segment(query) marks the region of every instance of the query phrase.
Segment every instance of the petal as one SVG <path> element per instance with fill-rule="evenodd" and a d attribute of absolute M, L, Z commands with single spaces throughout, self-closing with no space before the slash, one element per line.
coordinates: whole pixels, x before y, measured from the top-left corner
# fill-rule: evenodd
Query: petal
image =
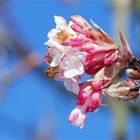
<path fill-rule="evenodd" d="M 72 89 L 73 93 L 75 93 L 77 96 L 79 92 L 79 86 L 78 82 L 74 82 L 72 83 L 72 87 L 73 91 Z"/>
<path fill-rule="evenodd" d="M 76 32 L 75 32 L 70 28 L 67 26 L 65 29 L 66 32 L 72 35 L 75 35 L 76 37 Z"/>
<path fill-rule="evenodd" d="M 68 56 L 67 57 L 66 56 L 60 64 L 61 68 L 64 69 L 64 75 L 66 78 L 70 78 L 74 77 L 78 75 L 80 75 L 84 73 L 84 68 L 79 59 L 80 58 L 78 58 L 75 56 L 70 56 L 72 57 Z"/>
<path fill-rule="evenodd" d="M 57 42 L 55 42 L 55 47 L 59 49 L 60 51 L 64 51 L 64 46 L 60 44 Z"/>
<path fill-rule="evenodd" d="M 68 57 L 63 57 L 65 58 L 61 61 L 60 66 L 62 69 L 68 69 L 69 67 L 69 62 L 70 64 L 69 59 Z"/>
<path fill-rule="evenodd" d="M 45 41 L 45 45 L 49 45 L 47 46 L 56 48 L 60 51 L 64 51 L 64 46 L 59 43 L 55 40 L 49 39 L 46 43 Z"/>
<path fill-rule="evenodd" d="M 72 20 L 71 22 L 70 20 L 68 25 L 70 28 L 73 24 Z"/>
<path fill-rule="evenodd" d="M 64 49 L 63 46 L 58 43 L 57 40 L 49 39 L 46 43 L 45 41 L 45 45 L 49 45 L 47 46 L 52 47 L 59 49 L 59 50 L 63 50 Z"/>
<path fill-rule="evenodd" d="M 75 52 L 77 52 L 71 47 L 67 47 L 66 51 L 65 52 L 66 56 L 69 56 L 69 58 L 73 56 L 75 56 Z"/>
<path fill-rule="evenodd" d="M 49 39 L 53 39 L 56 38 L 57 33 L 61 31 L 58 29 L 54 29 L 56 28 L 52 29 L 49 33 L 48 31 L 48 35 L 47 35 Z"/>
<path fill-rule="evenodd" d="M 73 93 L 78 94 L 79 92 L 79 84 L 77 80 L 73 78 L 68 78 L 70 79 L 66 79 L 64 82 L 64 85 L 68 91 L 72 91 Z"/>
<path fill-rule="evenodd" d="M 78 127 L 83 128 L 86 118 L 86 115 L 82 112 L 82 108 L 78 107 L 74 109 L 70 114 L 68 119 L 71 124 Z"/>
<path fill-rule="evenodd" d="M 80 65 L 78 68 L 74 67 L 64 71 L 64 76 L 67 78 L 71 78 L 76 76 L 81 75 L 84 73 L 83 65 Z"/>
<path fill-rule="evenodd" d="M 52 59 L 52 61 L 50 65 L 51 67 L 55 67 L 56 66 L 60 63 L 61 59 L 61 55 L 57 54 L 59 55 L 55 55 Z"/>
<path fill-rule="evenodd" d="M 76 60 L 74 55 L 73 57 L 71 53 L 73 53 L 68 50 L 65 52 L 65 53 L 66 56 L 64 57 L 60 65 L 62 69 L 69 69 L 73 67 L 74 67 L 75 63 L 75 59 Z M 68 53 L 68 51 L 69 51 L 69 52 Z"/>
<path fill-rule="evenodd" d="M 84 73 L 84 68 L 82 64 L 80 63 L 78 67 L 79 71 L 79 73 L 80 75 Z"/>
<path fill-rule="evenodd" d="M 52 40 L 49 40 L 43 44 L 46 45 L 50 47 L 53 46 Z"/>
<path fill-rule="evenodd" d="M 63 52 L 58 49 L 59 48 L 52 47 L 49 53 L 52 57 L 55 57 L 57 55 L 61 55 Z"/>
<path fill-rule="evenodd" d="M 63 51 L 62 53 L 59 49 L 53 47 L 51 48 L 49 53 L 52 58 L 51 65 L 51 67 L 53 67 L 59 64 L 63 55 Z"/>
<path fill-rule="evenodd" d="M 84 63 L 86 61 L 86 57 L 84 53 L 82 52 L 76 52 L 76 56 L 79 58 L 82 63 Z"/>
<path fill-rule="evenodd" d="M 69 69 L 64 71 L 64 76 L 67 78 L 71 78 L 81 74 L 78 70 L 79 69 L 76 69 L 72 68 L 74 69 Z"/>
<path fill-rule="evenodd" d="M 68 26 L 66 21 L 63 17 L 59 16 L 54 16 L 54 21 L 55 19 L 56 26 L 62 30 L 65 30 L 67 27 Z"/>
<path fill-rule="evenodd" d="M 60 69 L 59 73 L 56 74 L 55 80 L 62 81 L 64 81 L 66 79 L 63 74 L 63 71 L 61 70 Z"/>

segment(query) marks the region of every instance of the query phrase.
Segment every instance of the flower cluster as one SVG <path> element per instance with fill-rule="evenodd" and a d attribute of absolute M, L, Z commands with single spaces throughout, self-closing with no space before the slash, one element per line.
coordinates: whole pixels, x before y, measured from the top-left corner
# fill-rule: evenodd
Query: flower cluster
<path fill-rule="evenodd" d="M 71 20 L 68 24 L 65 19 L 59 16 L 54 16 L 56 27 L 48 33 L 48 41 L 44 44 L 48 46 L 48 52 L 45 56 L 44 61 L 49 65 L 46 71 L 46 75 L 55 79 L 56 80 L 60 80 L 64 81 L 64 85 L 68 91 L 73 92 L 77 97 L 77 107 L 71 112 L 68 120 L 75 126 L 82 128 L 86 119 L 86 113 L 93 112 L 99 108 L 102 99 L 102 95 L 107 95 L 115 97 L 121 97 L 128 96 L 124 93 L 120 93 L 121 89 L 124 89 L 127 93 L 131 90 L 134 90 L 134 93 L 138 93 L 138 90 L 136 91 L 132 88 L 138 84 L 134 84 L 132 80 L 120 83 L 118 84 L 122 85 L 120 89 L 116 86 L 112 85 L 112 82 L 120 70 L 124 67 L 129 67 L 133 57 L 126 40 L 122 32 L 120 30 L 120 38 L 122 42 L 122 46 L 121 47 L 113 42 L 113 40 L 98 26 L 91 20 L 92 26 L 83 18 L 80 16 L 72 16 Z M 91 76 L 91 78 L 83 83 L 81 83 L 81 79 L 84 74 L 87 74 Z M 128 70 L 129 73 L 134 71 L 132 70 Z M 117 92 L 115 94 L 115 88 Z M 132 94 L 128 94 L 132 96 Z"/>

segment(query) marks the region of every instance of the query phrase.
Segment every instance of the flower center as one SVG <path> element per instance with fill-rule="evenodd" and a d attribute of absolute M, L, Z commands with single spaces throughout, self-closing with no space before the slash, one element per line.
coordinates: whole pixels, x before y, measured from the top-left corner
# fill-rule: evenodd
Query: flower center
<path fill-rule="evenodd" d="M 59 42 L 63 42 L 67 40 L 68 40 L 69 36 L 69 34 L 63 31 L 59 32 L 57 34 L 57 39 Z"/>

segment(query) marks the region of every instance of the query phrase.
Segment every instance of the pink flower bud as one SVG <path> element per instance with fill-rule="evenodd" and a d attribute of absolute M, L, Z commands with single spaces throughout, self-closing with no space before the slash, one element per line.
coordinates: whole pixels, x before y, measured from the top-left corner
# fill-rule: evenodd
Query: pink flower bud
<path fill-rule="evenodd" d="M 77 108 L 74 109 L 70 114 L 69 118 L 69 122 L 73 124 L 73 125 L 81 128 L 85 125 L 84 124 L 86 117 L 85 113 L 89 112 L 93 112 L 94 111 L 100 106 L 102 93 L 102 87 L 103 81 L 90 81 L 85 83 L 80 86 L 80 91 L 77 98 L 77 104 L 78 104 Z"/>
<path fill-rule="evenodd" d="M 106 44 L 99 44 L 101 45 L 92 43 L 87 43 L 82 46 L 82 50 L 86 52 L 87 54 L 86 60 L 84 64 L 86 73 L 91 75 L 95 74 L 101 69 L 104 67 L 107 67 L 112 65 L 117 57 L 118 49 L 116 48 L 106 48 L 104 45 Z"/>
<path fill-rule="evenodd" d="M 102 90 L 102 85 L 103 87 L 104 83 L 107 83 L 103 80 L 98 80 L 96 81 L 92 81 L 92 84 L 94 92 L 98 92 Z"/>
<path fill-rule="evenodd" d="M 86 82 L 80 85 L 80 88 L 79 93 L 77 97 L 77 103 L 78 105 L 82 105 L 85 104 L 86 101 L 90 95 L 96 93 L 94 92 L 98 92 L 102 93 L 102 87 L 104 83 L 102 80 L 100 81 L 92 81 Z"/>
<path fill-rule="evenodd" d="M 100 105 L 101 101 L 101 93 L 100 92 L 96 92 L 95 94 L 94 92 L 91 98 L 88 106 L 86 112 L 92 112 L 96 110 Z"/>
<path fill-rule="evenodd" d="M 76 108 L 72 110 L 72 111 L 69 116 L 68 121 L 75 126 L 82 128 L 83 127 L 86 120 L 86 116 L 84 111 L 82 110 L 82 106 L 81 108 L 80 106 Z"/>
<path fill-rule="evenodd" d="M 91 82 L 86 82 L 80 85 L 80 88 L 79 93 L 77 97 L 77 104 L 79 105 L 83 105 L 87 99 L 89 95 L 93 92 L 92 82 L 90 81 Z"/>
<path fill-rule="evenodd" d="M 92 28 L 85 19 L 84 19 L 80 16 L 71 16 L 71 19 L 73 23 L 71 27 L 75 32 L 82 34 L 90 38 L 94 39 L 93 35 L 92 34 Z"/>

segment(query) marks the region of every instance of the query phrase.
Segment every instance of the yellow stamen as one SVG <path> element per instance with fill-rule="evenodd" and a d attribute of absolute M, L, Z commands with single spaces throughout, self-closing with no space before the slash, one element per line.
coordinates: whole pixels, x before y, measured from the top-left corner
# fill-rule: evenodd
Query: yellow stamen
<path fill-rule="evenodd" d="M 67 41 L 70 35 L 67 33 L 63 31 L 62 31 L 58 33 L 57 34 L 57 39 L 60 43 L 61 42 Z"/>

